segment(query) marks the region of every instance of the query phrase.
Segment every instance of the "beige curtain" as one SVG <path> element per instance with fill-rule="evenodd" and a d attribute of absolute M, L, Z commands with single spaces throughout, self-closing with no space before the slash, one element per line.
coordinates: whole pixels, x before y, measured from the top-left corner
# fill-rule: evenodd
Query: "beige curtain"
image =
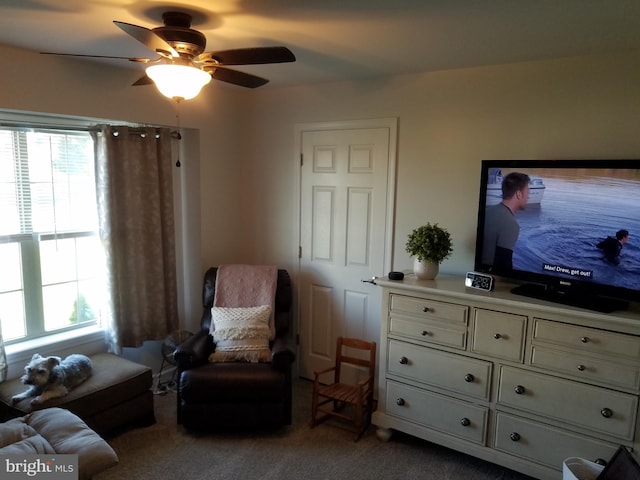
<path fill-rule="evenodd" d="M 122 126 L 104 126 L 96 139 L 96 172 L 101 236 L 105 246 L 109 274 L 110 318 L 107 328 L 107 341 L 111 352 L 119 354 L 123 347 L 137 347 L 147 340 L 159 340 L 178 327 L 176 269 L 172 180 L 171 131 L 165 128 L 134 128 Z"/>

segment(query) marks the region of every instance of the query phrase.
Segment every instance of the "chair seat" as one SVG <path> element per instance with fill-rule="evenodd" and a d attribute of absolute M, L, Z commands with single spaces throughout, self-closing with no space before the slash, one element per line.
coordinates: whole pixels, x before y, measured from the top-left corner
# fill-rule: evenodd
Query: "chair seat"
<path fill-rule="evenodd" d="M 199 403 L 221 403 L 230 401 L 255 402 L 265 402 L 281 400 L 286 390 L 286 376 L 267 363 L 222 362 L 224 363 L 212 363 L 193 369 L 182 372 L 180 380 L 180 395 L 183 401 Z"/>
<path fill-rule="evenodd" d="M 340 383 L 336 383 L 325 387 L 320 387 L 318 391 L 318 395 L 339 401 L 355 404 L 360 394 L 360 390 L 357 386 Z"/>

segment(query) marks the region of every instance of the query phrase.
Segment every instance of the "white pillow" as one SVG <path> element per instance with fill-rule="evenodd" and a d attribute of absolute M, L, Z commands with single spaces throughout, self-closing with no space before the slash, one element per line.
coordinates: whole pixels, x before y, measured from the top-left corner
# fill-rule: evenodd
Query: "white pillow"
<path fill-rule="evenodd" d="M 271 352 L 269 348 L 269 339 L 270 335 L 269 322 L 271 311 L 271 305 L 264 305 L 255 307 L 212 307 L 211 311 L 212 317 L 210 332 L 216 345 L 215 351 L 209 357 L 209 362 L 243 361 L 248 362 L 269 362 L 271 358 Z"/>

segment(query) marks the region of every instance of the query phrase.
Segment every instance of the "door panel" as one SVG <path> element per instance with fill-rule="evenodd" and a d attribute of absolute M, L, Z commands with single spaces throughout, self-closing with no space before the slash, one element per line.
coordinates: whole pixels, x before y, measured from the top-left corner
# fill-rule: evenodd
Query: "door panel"
<path fill-rule="evenodd" d="M 313 379 L 313 371 L 331 366 L 333 362 L 336 337 L 341 335 L 379 342 L 380 316 L 380 288 L 361 281 L 383 274 L 389 262 L 386 241 L 390 219 L 386 217 L 391 199 L 389 184 L 389 171 L 392 164 L 390 152 L 395 146 L 395 122 L 392 127 L 305 130 L 301 132 L 300 219 L 300 238 L 301 252 L 299 265 L 300 343 L 300 376 Z"/>

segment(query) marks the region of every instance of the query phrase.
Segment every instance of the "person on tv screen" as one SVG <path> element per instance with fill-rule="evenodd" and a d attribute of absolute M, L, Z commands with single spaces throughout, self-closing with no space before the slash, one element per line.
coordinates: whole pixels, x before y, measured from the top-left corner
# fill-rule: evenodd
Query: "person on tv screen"
<path fill-rule="evenodd" d="M 513 251 L 519 235 L 520 227 L 515 217 L 517 211 L 525 209 L 529 195 L 529 176 L 523 173 L 513 172 L 505 176 L 502 183 L 502 201 L 498 204 L 487 208 L 485 218 L 482 260 L 483 264 L 493 266 L 492 271 L 507 271 L 513 269 Z"/>
<path fill-rule="evenodd" d="M 607 261 L 617 266 L 620 262 L 620 255 L 623 245 L 627 243 L 629 238 L 629 231 L 622 229 L 615 233 L 615 238 L 610 236 L 607 237 L 596 245 L 603 253 Z"/>

